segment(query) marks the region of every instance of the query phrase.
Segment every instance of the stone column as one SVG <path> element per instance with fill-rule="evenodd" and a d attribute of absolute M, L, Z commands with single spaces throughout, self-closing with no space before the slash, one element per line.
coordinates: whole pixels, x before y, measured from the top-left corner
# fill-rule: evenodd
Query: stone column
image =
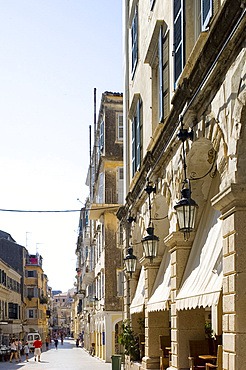
<path fill-rule="evenodd" d="M 223 222 L 222 228 L 223 240 L 223 370 L 229 370 L 246 369 L 246 185 L 231 184 L 228 188 L 224 190 L 212 199 L 212 205 L 221 211 Z"/>
<path fill-rule="evenodd" d="M 145 369 L 155 369 L 159 368 L 160 364 L 160 352 L 155 349 L 158 342 L 158 349 L 159 347 L 159 340 L 158 329 L 155 322 L 151 319 L 151 313 L 148 312 L 146 308 L 147 307 L 147 303 L 150 297 L 153 286 L 160 266 L 161 258 L 159 257 L 154 258 L 152 264 L 148 258 L 142 257 L 140 263 L 144 266 L 145 272 L 145 355 L 142 360 L 142 367 Z"/>
<path fill-rule="evenodd" d="M 178 369 L 187 367 L 187 349 L 182 347 L 180 340 L 181 328 L 182 324 L 179 319 L 178 311 L 177 310 L 175 301 L 177 294 L 186 265 L 190 252 L 194 236 L 192 234 L 187 242 L 186 240 L 185 242 L 183 233 L 179 232 L 174 232 L 168 236 L 164 239 L 164 243 L 170 248 L 169 252 L 171 253 L 171 339 L 172 365 L 169 369 Z"/>

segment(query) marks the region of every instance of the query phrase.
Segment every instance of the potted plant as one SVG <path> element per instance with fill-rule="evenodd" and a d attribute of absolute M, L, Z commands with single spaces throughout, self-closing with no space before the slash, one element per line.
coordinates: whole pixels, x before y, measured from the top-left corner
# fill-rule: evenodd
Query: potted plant
<path fill-rule="evenodd" d="M 130 357 L 130 359 L 134 361 L 138 361 L 140 358 L 139 343 L 138 338 L 134 333 L 131 327 L 131 323 L 129 320 L 125 320 L 122 325 L 121 327 L 122 331 L 119 336 L 119 343 L 123 345 L 125 349 L 125 355 L 131 356 Z"/>

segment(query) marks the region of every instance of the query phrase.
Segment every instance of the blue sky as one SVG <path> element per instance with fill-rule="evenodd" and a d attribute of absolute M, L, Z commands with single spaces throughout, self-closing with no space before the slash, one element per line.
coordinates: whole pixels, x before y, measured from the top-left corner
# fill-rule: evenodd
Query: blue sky
<path fill-rule="evenodd" d="M 76 198 L 84 202 L 88 192 L 85 182 L 88 166 L 89 139 L 89 125 L 93 125 L 94 115 L 93 111 L 94 87 L 97 88 L 97 113 L 100 102 L 101 94 L 105 91 L 121 92 L 123 88 L 122 59 L 122 4 L 119 0 L 95 1 L 73 0 L 0 0 L 0 125 L 1 129 L 0 150 L 1 179 L 0 184 L 0 209 L 47 210 L 80 209 L 81 205 Z M 27 247 L 30 253 L 35 253 L 36 249 L 44 258 L 44 269 L 49 279 L 49 284 L 54 289 L 66 290 L 73 286 L 76 264 L 75 253 L 79 213 L 63 214 L 31 214 L 0 212 L 0 229 L 9 232 L 18 243 Z"/>

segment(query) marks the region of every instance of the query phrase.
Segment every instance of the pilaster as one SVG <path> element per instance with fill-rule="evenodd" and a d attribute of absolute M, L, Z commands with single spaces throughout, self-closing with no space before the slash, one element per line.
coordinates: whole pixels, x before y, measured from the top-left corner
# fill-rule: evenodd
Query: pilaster
<path fill-rule="evenodd" d="M 223 369 L 226 370 L 246 369 L 246 283 L 246 247 L 245 243 L 246 237 L 246 185 L 231 184 L 229 187 L 218 194 L 212 199 L 212 205 L 221 211 L 223 222 L 222 230 L 223 240 Z"/>
<path fill-rule="evenodd" d="M 175 232 L 168 235 L 164 240 L 165 245 L 169 246 L 169 251 L 171 254 L 171 346 L 172 358 L 171 362 L 172 364 L 171 369 L 179 369 L 181 363 L 182 365 L 183 359 L 187 362 L 187 354 L 186 350 L 183 350 L 180 341 L 179 343 L 180 327 L 181 323 L 180 322 L 176 305 L 175 301 L 177 294 L 177 292 L 180 286 L 183 275 L 190 252 L 194 237 L 195 236 L 191 235 L 189 240 L 185 242 L 183 233 L 179 232 Z"/>
<path fill-rule="evenodd" d="M 145 355 L 142 360 L 142 367 L 145 369 L 155 369 L 159 368 L 160 364 L 159 338 L 158 333 L 158 325 L 161 326 L 161 323 L 157 323 L 154 316 L 146 310 L 148 300 L 149 300 L 153 287 L 160 265 L 161 261 L 161 257 L 156 257 L 152 262 L 147 258 L 143 257 L 139 262 L 144 266 L 145 274 Z M 156 346 L 158 342 L 158 347 Z"/>

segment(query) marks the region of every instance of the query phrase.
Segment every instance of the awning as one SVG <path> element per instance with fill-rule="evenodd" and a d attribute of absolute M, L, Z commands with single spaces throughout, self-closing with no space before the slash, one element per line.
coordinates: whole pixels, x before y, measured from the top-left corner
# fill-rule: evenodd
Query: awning
<path fill-rule="evenodd" d="M 176 306 L 178 310 L 217 305 L 222 288 L 223 269 L 222 266 L 222 222 L 219 218 L 220 216 L 220 212 L 213 209 L 208 202 L 204 213 L 196 234 L 185 271 L 181 288 L 176 298 Z"/>
<path fill-rule="evenodd" d="M 145 287 L 145 274 L 144 267 L 142 267 L 141 270 L 137 286 L 134 297 L 131 304 L 130 308 L 130 312 L 131 314 L 138 313 L 142 312 L 144 308 Z"/>
<path fill-rule="evenodd" d="M 164 310 L 168 308 L 168 300 L 170 295 L 171 287 L 171 264 L 170 253 L 166 250 L 163 256 L 162 260 L 153 288 L 153 292 L 148 302 L 147 307 L 147 312 Z"/>

